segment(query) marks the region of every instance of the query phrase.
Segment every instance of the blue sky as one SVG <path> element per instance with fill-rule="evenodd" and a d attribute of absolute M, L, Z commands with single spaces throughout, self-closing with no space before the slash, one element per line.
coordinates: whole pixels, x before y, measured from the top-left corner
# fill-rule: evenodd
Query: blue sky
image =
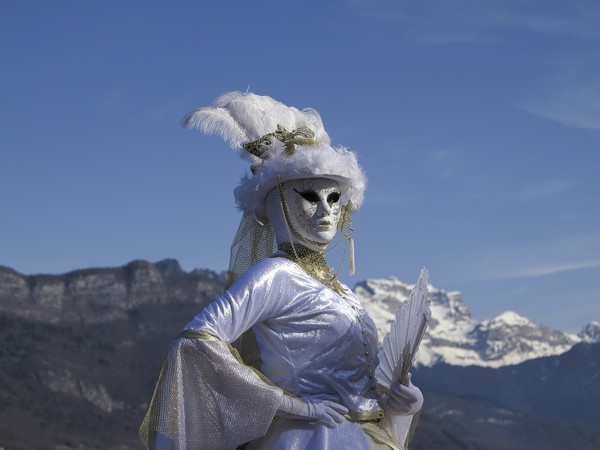
<path fill-rule="evenodd" d="M 226 269 L 230 242 L 240 221 L 231 192 L 247 165 L 219 139 L 180 128 L 182 115 L 227 91 L 249 89 L 298 107 L 317 108 L 334 143 L 356 150 L 370 180 L 364 207 L 354 217 L 358 274 L 345 282 L 393 276 L 415 282 L 421 267 L 428 266 L 435 287 L 461 291 L 475 318 L 484 319 L 510 309 L 548 326 L 572 332 L 600 316 L 600 7 L 596 1 L 411 1 L 347 0 L 287 2 L 29 1 L 0 1 L 0 263 L 25 274 L 60 273 L 84 267 L 120 266 L 134 259 L 157 260 L 176 257 L 187 271 L 195 268 Z"/>

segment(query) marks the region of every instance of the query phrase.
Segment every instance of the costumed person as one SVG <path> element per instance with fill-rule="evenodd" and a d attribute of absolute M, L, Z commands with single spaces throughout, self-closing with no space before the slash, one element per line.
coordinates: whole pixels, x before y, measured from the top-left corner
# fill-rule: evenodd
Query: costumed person
<path fill-rule="evenodd" d="M 362 205 L 367 179 L 354 153 L 343 147 L 333 147 L 316 110 L 291 108 L 269 97 L 231 91 L 217 98 L 213 106 L 196 110 L 183 119 L 185 126 L 220 135 L 252 162 L 251 173 L 243 177 L 234 191 L 236 203 L 244 214 L 232 247 L 227 291 L 191 320 L 170 346 L 139 434 L 145 446 L 152 449 L 387 449 L 405 449 L 405 435 L 398 436 L 393 420 L 382 420 L 386 416 L 410 417 L 421 409 L 423 398 L 420 390 L 409 381 L 405 385 L 395 381 L 388 390 L 377 385 L 374 375 L 377 362 L 377 332 L 375 324 L 354 294 L 327 265 L 325 252 L 343 241 L 352 268 L 354 261 L 350 214 Z"/>

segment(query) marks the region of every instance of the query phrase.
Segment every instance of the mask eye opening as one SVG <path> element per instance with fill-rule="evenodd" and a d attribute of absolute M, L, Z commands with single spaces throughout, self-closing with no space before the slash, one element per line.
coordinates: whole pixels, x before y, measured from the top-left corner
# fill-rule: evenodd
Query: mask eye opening
<path fill-rule="evenodd" d="M 339 192 L 332 192 L 334 193 L 330 193 L 327 197 L 327 203 L 331 205 L 339 202 L 341 195 Z"/>
<path fill-rule="evenodd" d="M 320 199 L 319 195 L 314 191 L 306 190 L 308 191 L 299 191 L 294 188 L 294 192 L 295 192 L 302 197 L 302 198 L 311 203 L 317 203 L 321 200 Z"/>

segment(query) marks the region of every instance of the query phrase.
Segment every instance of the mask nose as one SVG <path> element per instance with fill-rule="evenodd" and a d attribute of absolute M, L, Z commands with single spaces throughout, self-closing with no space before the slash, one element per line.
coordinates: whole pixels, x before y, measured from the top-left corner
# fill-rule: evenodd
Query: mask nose
<path fill-rule="evenodd" d="M 326 199 L 322 199 L 319 203 L 317 211 L 317 215 L 321 217 L 325 217 L 331 214 L 332 208 L 329 204 Z"/>

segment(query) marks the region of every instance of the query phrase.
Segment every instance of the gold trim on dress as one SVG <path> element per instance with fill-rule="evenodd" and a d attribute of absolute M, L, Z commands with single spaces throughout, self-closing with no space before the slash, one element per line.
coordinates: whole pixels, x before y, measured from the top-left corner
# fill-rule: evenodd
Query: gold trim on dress
<path fill-rule="evenodd" d="M 350 411 L 343 416 L 347 419 L 354 422 L 377 422 L 383 419 L 384 414 L 383 410 L 376 410 L 372 411 Z"/>

